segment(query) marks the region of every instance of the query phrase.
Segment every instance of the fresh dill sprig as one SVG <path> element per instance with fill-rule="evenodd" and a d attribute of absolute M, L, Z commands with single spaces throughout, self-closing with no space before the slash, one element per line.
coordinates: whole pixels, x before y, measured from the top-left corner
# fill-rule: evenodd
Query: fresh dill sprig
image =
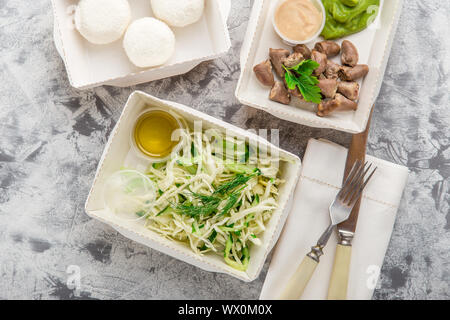
<path fill-rule="evenodd" d="M 258 173 L 249 175 L 237 174 L 233 180 L 219 186 L 212 195 L 205 195 L 193 192 L 191 192 L 194 198 L 198 199 L 201 204 L 199 205 L 195 205 L 190 202 L 186 201 L 176 206 L 176 209 L 178 213 L 192 217 L 197 217 L 201 216 L 205 217 L 217 213 L 220 203 L 226 199 L 226 202 L 224 206 L 221 210 L 220 215 L 228 214 L 231 209 L 235 206 L 240 196 L 240 194 L 246 183 Z M 237 187 L 241 187 L 237 191 Z"/>
<path fill-rule="evenodd" d="M 199 200 L 204 204 L 210 203 L 216 201 L 217 199 L 221 200 L 217 197 L 206 195 L 201 194 L 193 192 L 192 193 L 192 194 L 195 198 Z"/>
<path fill-rule="evenodd" d="M 177 211 L 181 214 L 186 215 L 192 217 L 205 216 L 209 216 L 217 212 L 217 209 L 221 201 L 220 199 L 215 199 L 215 200 L 199 206 L 195 206 L 191 203 L 187 204 L 180 204 L 176 206 Z"/>
<path fill-rule="evenodd" d="M 214 194 L 224 195 L 231 192 L 238 187 L 245 184 L 252 178 L 256 175 L 254 174 L 249 175 L 237 174 L 235 178 L 229 182 L 219 186 L 215 191 Z"/>
<path fill-rule="evenodd" d="M 232 194 L 231 194 L 228 199 L 220 214 L 220 215 L 224 215 L 228 213 L 236 204 L 239 198 L 240 194 L 240 192 L 236 192 Z"/>

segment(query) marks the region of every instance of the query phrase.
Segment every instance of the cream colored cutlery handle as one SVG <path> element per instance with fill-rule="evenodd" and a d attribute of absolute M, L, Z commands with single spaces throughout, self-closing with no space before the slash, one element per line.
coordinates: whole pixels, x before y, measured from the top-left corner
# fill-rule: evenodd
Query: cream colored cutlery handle
<path fill-rule="evenodd" d="M 328 300 L 347 300 L 347 292 L 351 254 L 352 249 L 351 245 L 346 246 L 338 244 L 336 249 L 335 258 L 333 269 L 329 286 L 328 295 Z"/>
<path fill-rule="evenodd" d="M 308 256 L 306 256 L 301 263 L 294 274 L 290 279 L 288 284 L 279 299 L 282 300 L 296 300 L 300 298 L 303 292 L 314 272 L 317 266 L 318 262 L 314 260 Z"/>

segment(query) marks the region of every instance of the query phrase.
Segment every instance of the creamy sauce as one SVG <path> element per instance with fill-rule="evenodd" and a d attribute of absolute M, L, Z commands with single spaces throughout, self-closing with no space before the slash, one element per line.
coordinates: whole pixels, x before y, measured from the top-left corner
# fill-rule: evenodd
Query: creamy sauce
<path fill-rule="evenodd" d="M 290 40 L 301 41 L 309 39 L 318 31 L 321 26 L 323 17 L 322 14 L 310 0 L 287 0 L 279 6 L 275 13 L 275 23 L 280 33 Z"/>

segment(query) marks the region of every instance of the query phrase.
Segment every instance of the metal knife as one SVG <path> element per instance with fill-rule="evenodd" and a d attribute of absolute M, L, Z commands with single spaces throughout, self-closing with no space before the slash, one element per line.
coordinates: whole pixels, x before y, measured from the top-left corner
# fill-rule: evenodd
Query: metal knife
<path fill-rule="evenodd" d="M 360 207 L 360 198 L 352 210 L 349 218 L 345 221 L 337 225 L 339 240 L 336 249 L 333 269 L 329 284 L 328 297 L 329 300 L 345 300 L 347 297 L 347 291 L 349 275 L 349 271 L 351 258 L 352 243 L 357 223 Z M 353 135 L 350 147 L 348 150 L 344 176 L 344 180 L 346 179 L 354 163 L 358 160 L 362 161 L 364 164 L 365 159 L 367 142 L 373 110 L 373 106 L 365 131 L 361 133 Z"/>

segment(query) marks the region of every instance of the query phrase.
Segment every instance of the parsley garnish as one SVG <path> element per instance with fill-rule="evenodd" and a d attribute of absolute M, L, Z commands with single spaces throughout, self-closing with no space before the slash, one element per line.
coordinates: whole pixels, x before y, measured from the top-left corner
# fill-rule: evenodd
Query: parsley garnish
<path fill-rule="evenodd" d="M 294 90 L 298 87 L 305 101 L 314 103 L 319 104 L 322 99 L 321 94 L 321 89 L 316 85 L 320 82 L 316 77 L 312 75 L 314 70 L 320 66 L 316 61 L 310 60 L 303 60 L 297 65 L 293 67 L 285 67 L 283 64 L 283 68 L 286 70 L 285 77 L 286 83 L 289 89 Z"/>

